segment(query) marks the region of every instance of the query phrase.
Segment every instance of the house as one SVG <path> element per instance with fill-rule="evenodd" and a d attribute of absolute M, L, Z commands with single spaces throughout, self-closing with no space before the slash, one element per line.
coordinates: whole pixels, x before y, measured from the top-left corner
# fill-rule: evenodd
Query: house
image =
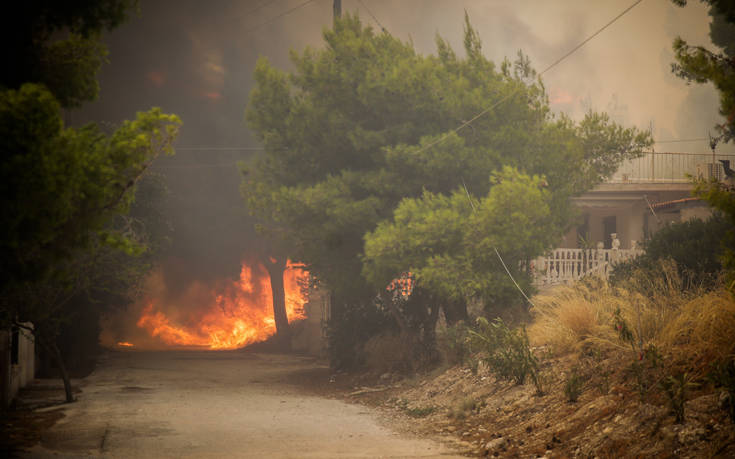
<path fill-rule="evenodd" d="M 735 155 L 653 152 L 625 162 L 609 180 L 572 200 L 581 213 L 580 223 L 564 235 L 558 248 L 533 262 L 535 284 L 541 287 L 576 279 L 594 271 L 605 277 L 615 263 L 641 254 L 639 243 L 647 239 L 660 228 L 672 222 L 686 221 L 693 218 L 706 218 L 712 214 L 706 202 L 692 196 L 692 177 L 725 180 L 725 171 L 720 160 L 731 160 Z"/>
<path fill-rule="evenodd" d="M 0 407 L 7 408 L 17 395 L 19 390 L 32 382 L 35 376 L 35 349 L 33 337 L 28 329 L 32 329 L 31 323 L 26 323 L 19 327 L 13 327 L 9 329 L 0 329 Z"/>

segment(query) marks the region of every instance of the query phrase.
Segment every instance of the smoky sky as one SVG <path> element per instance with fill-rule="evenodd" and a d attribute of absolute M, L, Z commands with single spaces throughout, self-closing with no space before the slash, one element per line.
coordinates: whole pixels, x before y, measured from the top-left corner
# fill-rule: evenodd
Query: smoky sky
<path fill-rule="evenodd" d="M 70 115 L 75 122 L 95 121 L 116 123 L 154 105 L 183 119 L 176 157 L 158 160 L 154 168 L 165 175 L 171 193 L 166 208 L 174 228 L 173 245 L 164 267 L 168 277 L 181 280 L 208 279 L 237 275 L 241 258 L 259 246 L 238 189 L 240 178 L 235 163 L 254 154 L 251 148 L 259 146 L 243 121 L 248 95 L 253 85 L 252 73 L 258 56 L 266 56 L 275 66 L 290 70 L 289 51 L 322 46 L 321 32 L 332 21 L 332 0 L 316 0 L 283 16 L 277 17 L 302 4 L 303 0 L 175 0 L 141 0 L 140 15 L 104 37 L 110 51 L 109 63 L 101 70 L 99 100 Z M 652 130 L 657 140 L 705 137 L 719 119 L 717 93 L 709 86 L 688 86 L 670 73 L 672 40 L 679 34 L 693 44 L 709 46 L 709 17 L 704 6 L 694 0 L 687 8 L 679 8 L 664 0 L 645 0 L 573 55 L 542 76 L 554 110 L 579 119 L 588 109 L 609 111 L 617 122 Z M 363 22 L 412 43 L 421 54 L 434 53 L 437 33 L 449 41 L 461 55 L 465 10 L 481 38 L 485 55 L 497 62 L 507 56 L 513 60 L 520 49 L 529 56 L 536 70 L 542 70 L 629 6 L 633 0 L 496 1 L 486 0 L 342 0 L 343 11 L 358 12 Z M 658 144 L 657 151 L 708 152 L 706 140 L 688 143 Z"/>

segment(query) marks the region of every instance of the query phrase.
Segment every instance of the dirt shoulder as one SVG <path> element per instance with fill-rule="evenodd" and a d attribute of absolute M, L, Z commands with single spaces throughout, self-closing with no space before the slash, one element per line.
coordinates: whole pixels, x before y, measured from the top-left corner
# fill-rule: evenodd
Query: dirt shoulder
<path fill-rule="evenodd" d="M 684 423 L 676 423 L 669 402 L 656 387 L 657 381 L 649 381 L 643 394 L 637 389 L 635 376 L 629 373 L 626 362 L 619 360 L 619 356 L 583 358 L 568 356 L 563 358 L 545 358 L 542 364 L 544 394 L 540 396 L 533 384 L 518 385 L 497 379 L 481 365 L 474 371 L 467 367 L 459 366 L 437 370 L 432 373 L 406 379 L 390 374 L 381 375 L 333 373 L 326 371 L 305 376 L 302 381 L 305 388 L 316 393 L 378 408 L 384 422 L 404 432 L 437 439 L 460 450 L 463 454 L 482 457 L 673 457 L 681 458 L 735 457 L 735 426 L 722 407 L 722 393 L 711 388 L 692 389 L 686 395 Z M 569 402 L 569 381 L 572 374 L 578 375 L 577 401 Z"/>

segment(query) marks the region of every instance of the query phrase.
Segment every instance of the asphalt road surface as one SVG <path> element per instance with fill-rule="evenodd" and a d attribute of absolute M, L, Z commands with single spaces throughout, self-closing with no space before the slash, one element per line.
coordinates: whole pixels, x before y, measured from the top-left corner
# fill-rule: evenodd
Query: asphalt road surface
<path fill-rule="evenodd" d="M 41 443 L 28 452 L 27 457 L 82 457 L 91 456 L 123 458 L 211 457 L 222 458 L 363 458 L 370 457 L 409 458 L 452 457 L 453 453 L 440 444 L 426 439 L 406 438 L 381 425 L 376 412 L 366 407 L 306 394 L 297 387 L 298 379 L 319 366 L 312 358 L 241 352 L 119 352 L 108 356 L 90 376 L 82 380 L 78 402 L 65 406 L 65 417 L 43 434 Z"/>

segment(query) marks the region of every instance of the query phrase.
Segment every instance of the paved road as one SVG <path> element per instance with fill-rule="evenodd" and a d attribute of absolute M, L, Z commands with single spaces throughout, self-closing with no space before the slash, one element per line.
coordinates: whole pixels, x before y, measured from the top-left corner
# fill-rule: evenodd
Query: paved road
<path fill-rule="evenodd" d="M 28 457 L 76 457 L 93 456 L 131 458 L 198 457 L 301 458 L 427 457 L 451 457 L 452 453 L 439 444 L 428 440 L 406 438 L 378 425 L 376 413 L 365 407 L 303 394 L 290 381 L 318 365 L 309 358 L 240 352 L 126 352 L 111 354 L 82 384 L 82 391 L 76 403 L 65 406 L 65 417 L 44 434 L 41 444 L 30 451 Z"/>

